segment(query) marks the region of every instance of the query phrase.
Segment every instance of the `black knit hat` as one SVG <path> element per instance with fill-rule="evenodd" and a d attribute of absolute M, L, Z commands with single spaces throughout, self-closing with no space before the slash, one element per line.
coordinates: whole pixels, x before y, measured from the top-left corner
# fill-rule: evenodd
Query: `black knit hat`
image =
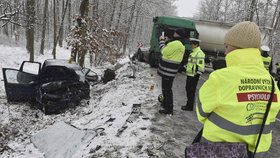
<path fill-rule="evenodd" d="M 185 31 L 184 29 L 180 28 L 179 28 L 174 31 L 181 37 L 185 37 L 186 36 Z"/>

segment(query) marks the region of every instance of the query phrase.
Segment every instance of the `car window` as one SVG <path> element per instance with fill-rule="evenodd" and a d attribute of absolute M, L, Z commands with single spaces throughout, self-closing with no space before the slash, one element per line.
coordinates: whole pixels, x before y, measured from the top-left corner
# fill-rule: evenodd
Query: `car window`
<path fill-rule="evenodd" d="M 14 70 L 6 70 L 6 75 L 7 83 L 19 83 L 17 79 L 17 77 L 18 71 Z"/>
<path fill-rule="evenodd" d="M 35 82 L 36 80 L 36 75 L 30 74 L 16 70 L 6 70 L 6 77 L 7 83 L 11 83 L 26 84 L 30 84 Z"/>
<path fill-rule="evenodd" d="M 40 67 L 38 64 L 39 63 L 35 63 L 25 62 L 23 67 L 22 70 L 24 72 L 30 73 L 33 74 L 38 75 Z"/>

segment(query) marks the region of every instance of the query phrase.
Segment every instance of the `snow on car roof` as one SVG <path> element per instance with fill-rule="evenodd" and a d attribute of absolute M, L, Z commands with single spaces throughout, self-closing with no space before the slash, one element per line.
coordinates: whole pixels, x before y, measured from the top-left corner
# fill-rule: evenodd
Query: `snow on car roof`
<path fill-rule="evenodd" d="M 46 61 L 45 59 L 44 66 L 63 66 L 74 69 L 74 70 L 81 69 L 81 67 L 76 63 L 72 61 L 73 62 L 69 63 L 69 60 L 63 59 L 47 59 Z"/>

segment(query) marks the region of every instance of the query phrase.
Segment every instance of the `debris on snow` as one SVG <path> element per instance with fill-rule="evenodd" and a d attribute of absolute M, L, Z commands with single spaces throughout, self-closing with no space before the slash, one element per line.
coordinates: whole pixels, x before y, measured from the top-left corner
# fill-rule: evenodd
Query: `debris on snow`
<path fill-rule="evenodd" d="M 72 156 L 77 150 L 81 150 L 81 147 L 83 147 L 90 142 L 88 141 L 92 139 L 96 136 L 96 132 L 92 130 L 84 130 L 78 129 L 72 126 L 67 124 L 64 122 L 58 122 L 53 125 L 44 130 L 43 130 L 36 134 L 31 137 L 31 142 L 43 153 L 46 158 L 67 158 Z"/>

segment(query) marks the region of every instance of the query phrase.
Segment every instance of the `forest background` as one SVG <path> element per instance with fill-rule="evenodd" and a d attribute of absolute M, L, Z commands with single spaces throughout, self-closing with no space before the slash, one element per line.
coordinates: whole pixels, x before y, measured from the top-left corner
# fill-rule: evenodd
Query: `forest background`
<path fill-rule="evenodd" d="M 144 43 L 144 47 L 149 47 L 150 38 L 153 24 L 152 19 L 156 16 L 177 16 L 176 0 L 0 0 L 0 44 L 14 46 L 25 46 L 30 61 L 34 61 L 34 54 L 44 54 L 44 49 L 52 49 L 53 58 L 56 58 L 56 50 L 57 46 L 71 49 L 71 59 L 77 62 L 83 67 L 85 63 L 85 58 L 89 58 L 90 66 L 98 66 L 107 61 L 113 63 L 120 57 L 136 51 L 138 42 Z M 268 44 L 271 48 L 271 55 L 274 59 L 274 63 L 279 62 L 280 34 L 280 26 L 279 22 L 280 14 L 280 0 L 201 0 L 199 6 L 197 13 L 191 18 L 206 20 L 235 23 L 246 20 L 256 22 L 260 27 L 265 29 L 266 37 L 269 39 Z"/>

